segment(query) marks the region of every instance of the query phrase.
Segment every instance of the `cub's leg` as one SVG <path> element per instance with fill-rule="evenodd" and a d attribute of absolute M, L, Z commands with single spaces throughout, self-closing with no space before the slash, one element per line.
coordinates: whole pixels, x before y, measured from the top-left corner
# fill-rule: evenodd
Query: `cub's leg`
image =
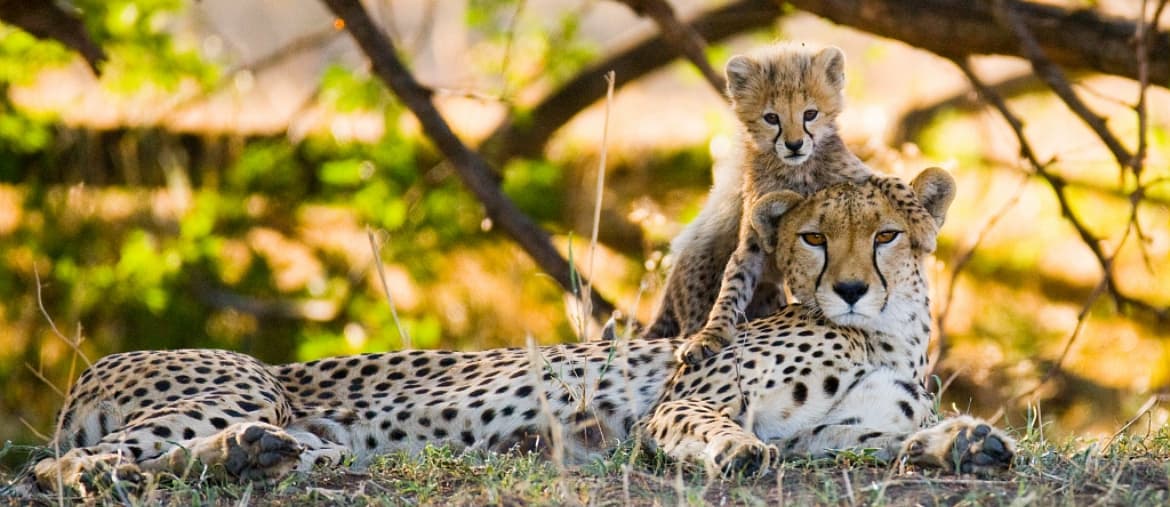
<path fill-rule="evenodd" d="M 755 288 L 764 267 L 764 255 L 758 237 L 749 227 L 742 233 L 744 237 L 732 255 L 724 271 L 718 294 L 707 318 L 705 326 L 696 334 L 690 337 L 677 351 L 677 356 L 680 361 L 693 367 L 704 359 L 716 354 L 727 345 L 734 334 L 736 323 L 744 319 L 746 309 L 753 296 Z"/>
<path fill-rule="evenodd" d="M 774 260 L 769 266 L 766 262 L 776 254 L 776 228 L 781 216 L 803 198 L 792 191 L 771 192 L 757 200 L 741 222 L 736 248 L 723 270 L 717 298 L 712 306 L 702 329 L 679 348 L 676 355 L 681 362 L 693 366 L 723 349 L 735 335 L 735 325 L 745 319 L 749 304 L 753 302 L 757 286 L 765 272 L 772 278 L 769 283 L 782 282 L 783 276 Z M 772 298 L 783 297 L 782 292 L 778 295 L 764 295 Z"/>
<path fill-rule="evenodd" d="M 685 399 L 665 402 L 659 405 L 645 423 L 645 430 L 656 446 L 673 458 L 700 461 L 706 466 L 708 473 L 719 473 L 725 476 L 762 474 L 777 460 L 777 448 L 765 443 L 734 420 L 729 414 L 707 401 Z"/>

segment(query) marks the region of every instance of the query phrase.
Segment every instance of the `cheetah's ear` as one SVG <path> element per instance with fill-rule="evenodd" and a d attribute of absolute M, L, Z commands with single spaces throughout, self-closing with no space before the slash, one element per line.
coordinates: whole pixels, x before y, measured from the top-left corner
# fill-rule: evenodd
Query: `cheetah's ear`
<path fill-rule="evenodd" d="M 945 220 L 946 213 L 955 196 L 956 185 L 952 176 L 943 169 L 936 167 L 931 167 L 924 170 L 911 182 L 911 186 L 921 204 L 933 218 L 937 227 L 941 227 Z"/>
<path fill-rule="evenodd" d="M 813 58 L 814 68 L 818 69 L 823 72 L 828 84 L 838 90 L 843 89 L 845 80 L 844 73 L 844 53 L 837 47 L 829 46 L 819 51 Z"/>
<path fill-rule="evenodd" d="M 758 65 L 755 61 L 748 57 L 743 55 L 738 55 L 731 58 L 727 63 L 725 69 L 727 85 L 727 94 L 733 100 L 743 96 L 750 86 L 752 76 L 759 73 Z"/>
<path fill-rule="evenodd" d="M 751 220 L 752 227 L 761 242 L 765 252 L 772 253 L 777 249 L 779 221 L 782 216 L 802 201 L 805 198 L 798 193 L 788 190 L 769 193 L 759 198 L 752 207 Z"/>

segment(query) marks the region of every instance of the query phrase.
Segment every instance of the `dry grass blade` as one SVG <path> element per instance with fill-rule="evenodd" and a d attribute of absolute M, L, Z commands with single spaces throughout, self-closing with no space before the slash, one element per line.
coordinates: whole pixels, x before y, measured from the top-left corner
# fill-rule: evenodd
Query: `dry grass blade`
<path fill-rule="evenodd" d="M 579 339 L 588 340 L 588 327 L 590 320 L 588 316 L 592 314 L 591 308 L 592 294 L 592 283 L 595 274 L 594 265 L 595 252 L 597 248 L 606 171 L 607 167 L 608 137 L 615 82 L 615 73 L 611 71 L 606 74 L 607 88 L 598 165 L 595 192 L 595 198 L 588 258 L 587 262 L 589 275 L 585 287 L 585 295 L 583 299 L 584 309 L 579 319 L 582 327 Z"/>
<path fill-rule="evenodd" d="M 374 233 L 371 229 L 367 228 L 367 233 L 374 260 L 375 269 L 378 275 L 386 297 L 391 313 L 394 322 L 403 341 L 403 349 L 412 349 L 412 340 L 402 324 L 397 313 L 395 304 L 385 274 L 380 254 L 380 247 Z"/>
<path fill-rule="evenodd" d="M 1125 424 L 1114 433 L 1102 448 L 1103 451 L 1108 449 L 1118 437 L 1124 433 L 1136 422 L 1152 410 L 1161 400 L 1161 395 L 1153 395 L 1140 407 L 1133 417 L 1128 420 Z"/>

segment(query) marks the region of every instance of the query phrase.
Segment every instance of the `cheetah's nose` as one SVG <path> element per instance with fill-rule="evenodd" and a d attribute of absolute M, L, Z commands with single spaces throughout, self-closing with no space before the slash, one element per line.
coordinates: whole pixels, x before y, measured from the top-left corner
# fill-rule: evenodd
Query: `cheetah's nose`
<path fill-rule="evenodd" d="M 799 139 L 795 141 L 789 141 L 785 140 L 784 144 L 789 150 L 794 152 L 798 150 L 802 147 L 804 142 L 803 139 Z"/>
<path fill-rule="evenodd" d="M 855 279 L 850 281 L 838 282 L 833 285 L 833 291 L 837 294 L 848 304 L 853 305 L 865 295 L 868 289 L 868 285 L 861 281 Z"/>

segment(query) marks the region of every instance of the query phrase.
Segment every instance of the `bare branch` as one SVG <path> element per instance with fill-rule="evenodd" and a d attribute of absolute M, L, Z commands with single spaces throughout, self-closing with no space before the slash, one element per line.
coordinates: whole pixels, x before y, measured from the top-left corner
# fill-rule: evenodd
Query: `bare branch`
<path fill-rule="evenodd" d="M 701 35 L 693 28 L 680 22 L 677 17 L 672 6 L 665 0 L 619 0 L 640 16 L 648 16 L 656 23 L 665 40 L 673 46 L 678 52 L 686 57 L 701 73 L 718 94 L 723 95 L 726 85 L 722 76 L 716 72 L 707 59 L 704 52 L 706 44 Z"/>
<path fill-rule="evenodd" d="M 1018 40 L 1010 30 L 995 20 L 993 0 L 789 0 L 787 4 L 844 25 L 903 42 L 953 60 L 973 55 L 992 54 L 1022 56 Z M 1088 9 L 1072 9 L 1035 2 L 1016 2 L 1012 6 L 1019 21 L 1028 28 L 1052 62 L 1070 69 L 1093 71 L 1136 79 L 1137 64 L 1132 44 L 1136 26 L 1128 20 L 1105 16 Z M 1149 82 L 1164 87 L 1170 84 L 1170 58 L 1159 58 L 1150 62 Z M 1160 32 L 1150 36 L 1148 48 L 1151 54 L 1170 55 L 1170 33 Z"/>
<path fill-rule="evenodd" d="M 1009 125 L 1015 135 L 1020 146 L 1021 155 L 1030 163 L 1035 173 L 1048 183 L 1055 193 L 1062 214 L 1074 229 L 1082 241 L 1092 252 L 1103 272 L 1103 281 L 1119 309 L 1134 308 L 1153 315 L 1158 321 L 1170 320 L 1170 308 L 1160 308 L 1125 294 L 1117 284 L 1113 270 L 1113 265 L 1116 254 L 1124 244 L 1132 227 L 1128 229 L 1112 255 L 1106 253 L 1098 240 L 1074 211 L 1065 192 L 1067 182 L 1061 177 L 1048 169 L 1048 165 L 1039 161 L 1023 131 L 1023 123 L 1010 109 L 1000 95 L 986 85 L 973 71 L 968 61 L 954 61 L 976 89 L 1002 116 Z"/>
<path fill-rule="evenodd" d="M 529 256 L 565 290 L 572 288 L 570 265 L 553 246 L 548 233 L 538 226 L 501 192 L 491 167 L 479 154 L 469 149 L 452 131 L 435 107 L 431 99 L 431 91 L 420 85 L 399 59 L 393 44 L 373 22 L 359 0 L 323 0 L 329 9 L 342 20 L 351 35 L 370 60 L 374 72 L 415 115 L 427 136 L 447 159 L 465 184 L 484 206 L 487 217 L 522 247 Z M 594 291 L 591 300 L 593 315 L 603 321 L 613 312 L 614 306 Z"/>
<path fill-rule="evenodd" d="M 521 116 L 514 116 L 504 121 L 481 145 L 481 152 L 497 165 L 514 157 L 533 157 L 539 155 L 555 132 L 580 112 L 605 96 L 604 75 L 612 70 L 616 73 L 615 90 L 674 61 L 680 54 L 677 48 L 668 42 L 663 35 L 655 35 L 635 43 L 628 48 L 580 72 L 571 80 L 530 108 Z M 740 0 L 698 15 L 688 26 L 700 37 L 711 42 L 716 42 L 747 31 L 771 26 L 783 15 L 778 5 L 768 0 Z"/>
<path fill-rule="evenodd" d="M 1071 87 L 1062 70 L 1051 61 L 1030 30 L 1017 13 L 1015 3 L 1009 0 L 996 0 L 997 7 L 995 11 L 997 20 L 1011 30 L 1019 41 L 1023 56 L 1030 61 L 1035 72 L 1069 108 L 1090 127 L 1105 144 L 1120 166 L 1127 167 L 1134 163 L 1134 157 L 1107 127 L 1104 119 L 1089 109 Z"/>

